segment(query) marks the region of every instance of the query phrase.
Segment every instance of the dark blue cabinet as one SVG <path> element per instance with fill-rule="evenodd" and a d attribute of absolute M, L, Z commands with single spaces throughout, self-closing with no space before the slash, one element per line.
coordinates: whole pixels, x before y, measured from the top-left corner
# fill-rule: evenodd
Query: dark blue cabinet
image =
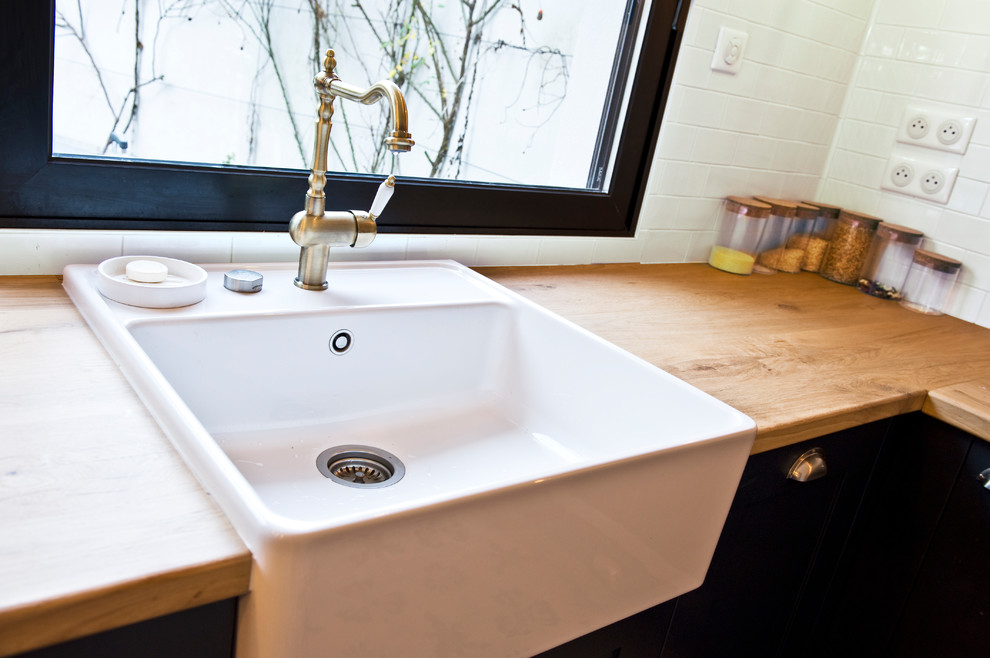
<path fill-rule="evenodd" d="M 676 599 L 672 621 L 660 655 L 664 658 L 723 658 L 727 656 L 779 656 L 802 655 L 808 629 L 820 612 L 824 594 L 838 569 L 852 523 L 870 477 L 889 421 L 881 421 L 750 457 L 703 586 Z M 791 466 L 808 448 L 821 447 L 828 473 L 817 479 L 801 482 L 786 478 Z"/>
<path fill-rule="evenodd" d="M 963 657 L 985 655 L 990 645 L 990 490 L 986 489 L 980 475 L 990 469 L 990 444 L 980 439 L 974 439 L 952 490 L 894 634 L 890 655 L 904 657 L 924 656 Z M 966 436 L 962 434 L 957 442 L 964 443 Z"/>
<path fill-rule="evenodd" d="M 674 605 L 671 601 L 620 621 L 541 654 L 536 658 L 656 658 L 667 630 Z"/>
<path fill-rule="evenodd" d="M 835 582 L 827 609 L 814 633 L 819 639 L 814 656 L 966 657 L 985 654 L 990 636 L 990 496 L 979 475 L 990 466 L 990 444 L 920 413 L 897 418 L 886 441 L 877 470 L 852 533 L 846 568 Z"/>
<path fill-rule="evenodd" d="M 233 654 L 237 599 L 227 599 L 85 637 L 18 655 L 16 658 L 230 658 Z"/>

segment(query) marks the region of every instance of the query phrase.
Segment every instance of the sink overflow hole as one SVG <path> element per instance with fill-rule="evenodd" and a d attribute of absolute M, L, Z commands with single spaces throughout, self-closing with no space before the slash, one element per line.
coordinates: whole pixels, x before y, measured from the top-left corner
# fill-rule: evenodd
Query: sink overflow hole
<path fill-rule="evenodd" d="M 318 470 L 326 477 L 335 482 L 346 486 L 364 488 L 379 488 L 392 485 L 400 480 L 405 472 L 404 464 L 395 456 L 383 450 L 367 446 L 346 445 L 330 448 L 322 452 L 317 459 Z"/>
<path fill-rule="evenodd" d="M 343 355 L 349 351 L 353 342 L 352 334 L 347 330 L 339 330 L 332 335 L 329 342 L 329 347 L 331 352 L 338 355 Z"/>

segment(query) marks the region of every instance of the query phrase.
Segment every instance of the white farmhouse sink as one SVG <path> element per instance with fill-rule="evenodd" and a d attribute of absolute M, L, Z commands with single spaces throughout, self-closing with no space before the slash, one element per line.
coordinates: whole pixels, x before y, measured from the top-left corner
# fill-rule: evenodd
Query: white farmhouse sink
<path fill-rule="evenodd" d="M 118 304 L 99 295 L 95 266 L 68 266 L 64 287 L 191 468 L 225 511 L 255 557 L 251 594 L 240 605 L 237 656 L 529 656 L 692 589 L 701 584 L 754 438 L 755 426 L 749 417 L 452 261 L 331 264 L 327 292 L 304 291 L 294 286 L 295 265 L 209 266 L 206 299 L 179 309 L 148 309 Z M 348 458 L 365 449 L 385 478 L 393 465 L 405 471 L 370 487 L 376 469 L 346 460 L 357 483 L 328 476 L 331 448 Z M 241 266 L 264 273 L 264 289 L 251 295 L 224 289 L 223 273 Z"/>

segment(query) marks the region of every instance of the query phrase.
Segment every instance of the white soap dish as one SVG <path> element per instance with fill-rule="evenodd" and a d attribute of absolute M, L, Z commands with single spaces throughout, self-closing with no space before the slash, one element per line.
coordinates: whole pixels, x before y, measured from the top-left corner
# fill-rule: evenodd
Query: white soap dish
<path fill-rule="evenodd" d="M 97 272 L 97 288 L 102 295 L 114 301 L 133 306 L 152 308 L 173 308 L 194 304 L 205 298 L 206 292 L 207 273 L 204 269 L 194 264 L 181 260 L 157 256 L 134 255 L 117 257 L 106 260 L 99 264 Z M 167 267 L 167 274 L 164 280 L 159 282 L 148 282 L 138 281 L 128 277 L 127 264 L 133 261 L 149 261 Z"/>

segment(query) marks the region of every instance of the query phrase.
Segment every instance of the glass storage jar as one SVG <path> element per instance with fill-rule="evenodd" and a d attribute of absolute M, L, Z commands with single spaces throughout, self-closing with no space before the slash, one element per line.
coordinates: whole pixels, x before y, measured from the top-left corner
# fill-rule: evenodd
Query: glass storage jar
<path fill-rule="evenodd" d="M 710 253 L 708 263 L 715 268 L 736 274 L 749 275 L 752 271 L 756 258 L 758 244 L 771 210 L 770 205 L 751 199 L 732 196 L 726 198 L 723 209 L 718 234 Z"/>
<path fill-rule="evenodd" d="M 812 254 L 809 249 L 815 239 L 814 230 L 818 215 L 818 208 L 799 201 L 796 205 L 796 214 L 792 224 L 792 231 L 787 243 L 787 248 L 800 250 L 802 254 L 800 269 L 808 271 Z M 814 261 L 816 270 L 823 250 L 821 250 Z"/>
<path fill-rule="evenodd" d="M 847 285 L 855 285 L 858 281 L 876 230 L 882 219 L 873 216 L 843 209 L 840 213 L 819 270 L 819 274 L 830 280 Z"/>
<path fill-rule="evenodd" d="M 911 265 L 904 283 L 900 304 L 913 311 L 934 315 L 943 314 L 948 306 L 952 290 L 962 265 L 960 261 L 918 248 L 914 253 Z"/>
<path fill-rule="evenodd" d="M 913 258 L 914 253 L 923 236 L 922 231 L 883 222 L 878 227 L 866 259 L 858 284 L 859 290 L 876 297 L 887 299 L 901 299 L 901 291 Z"/>
<path fill-rule="evenodd" d="M 792 272 L 798 272 L 804 255 L 803 250 L 787 249 L 787 241 L 791 234 L 793 220 L 796 214 L 796 203 L 768 197 L 759 196 L 754 198 L 771 206 L 771 211 L 758 246 L 757 262 L 752 271 L 762 274 L 772 274 L 778 271 Z"/>
<path fill-rule="evenodd" d="M 817 208 L 817 215 L 812 233 L 806 246 L 805 260 L 802 265 L 804 271 L 818 272 L 839 215 L 841 211 L 840 207 L 813 201 L 804 201 L 803 204 Z"/>

